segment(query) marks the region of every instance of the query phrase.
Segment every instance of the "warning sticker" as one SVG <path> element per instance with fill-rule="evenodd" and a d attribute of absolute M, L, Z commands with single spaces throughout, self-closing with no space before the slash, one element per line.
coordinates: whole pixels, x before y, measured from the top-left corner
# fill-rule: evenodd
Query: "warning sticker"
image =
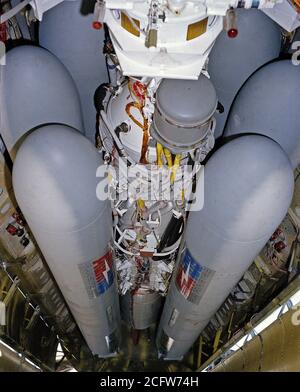
<path fill-rule="evenodd" d="M 215 272 L 208 268 L 200 265 L 192 256 L 189 250 L 186 249 L 182 257 L 179 268 L 177 273 L 176 282 L 177 287 L 181 294 L 189 301 L 195 304 L 198 304 L 209 284 Z"/>
<path fill-rule="evenodd" d="M 95 298 L 104 293 L 110 288 L 114 281 L 114 276 L 112 256 L 112 252 L 108 251 L 105 255 L 98 259 L 91 262 L 84 263 L 79 265 L 79 268 L 85 284 L 88 294 L 90 298 Z"/>

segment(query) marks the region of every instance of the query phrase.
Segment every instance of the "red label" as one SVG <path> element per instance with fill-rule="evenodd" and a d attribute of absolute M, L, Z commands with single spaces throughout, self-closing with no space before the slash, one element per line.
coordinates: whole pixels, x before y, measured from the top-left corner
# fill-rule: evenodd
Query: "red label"
<path fill-rule="evenodd" d="M 113 284 L 114 278 L 113 265 L 112 256 L 112 252 L 108 251 L 105 255 L 100 258 L 99 259 L 92 262 L 93 269 L 96 282 L 96 286 L 98 294 L 102 294 L 107 291 L 109 287 Z"/>

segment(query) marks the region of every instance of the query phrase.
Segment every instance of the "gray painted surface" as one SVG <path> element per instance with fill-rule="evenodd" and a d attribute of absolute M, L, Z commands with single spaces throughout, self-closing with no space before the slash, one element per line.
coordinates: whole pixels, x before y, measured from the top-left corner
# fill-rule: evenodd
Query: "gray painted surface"
<path fill-rule="evenodd" d="M 71 74 L 77 86 L 80 96 L 82 107 L 86 135 L 93 143 L 95 139 L 96 125 L 96 111 L 94 107 L 93 98 L 96 88 L 102 83 L 107 82 L 107 74 L 104 55 L 102 54 L 104 37 L 103 30 L 94 30 L 92 27 L 93 15 L 84 16 L 80 14 L 80 7 L 81 1 L 65 1 L 45 13 L 40 28 L 40 44 L 48 49 L 58 57 L 64 64 Z"/>
<path fill-rule="evenodd" d="M 129 325 L 138 330 L 143 330 L 149 328 L 151 325 L 156 323 L 161 305 L 162 301 L 162 297 L 159 293 L 155 292 L 145 292 L 141 291 L 134 294 L 128 293 L 120 298 L 122 317 Z"/>
<path fill-rule="evenodd" d="M 114 350 L 108 349 L 106 340 L 113 335 L 118 336 L 120 324 L 119 302 L 116 285 L 116 278 L 110 280 L 114 268 L 107 268 L 108 260 L 104 266 L 107 273 L 103 272 L 106 281 L 112 282 L 102 294 L 97 289 L 94 262 L 108 253 L 111 234 L 111 210 L 109 201 L 100 201 L 96 196 L 97 177 L 96 170 L 101 163 L 101 158 L 92 143 L 78 132 L 68 127 L 60 125 L 53 125 L 40 128 L 27 137 L 19 149 L 13 168 L 13 186 L 18 203 L 47 262 L 92 352 L 102 357 L 109 356 Z"/>
<path fill-rule="evenodd" d="M 71 126 L 83 132 L 82 116 L 80 103 L 78 94 L 75 84 L 67 70 L 59 60 L 52 54 L 45 49 L 29 45 L 25 45 L 14 48 L 7 53 L 5 66 L 0 66 L 0 130 L 3 138 L 9 151 L 12 151 L 22 136 L 32 129 L 43 124 L 56 122 Z"/>
<path fill-rule="evenodd" d="M 190 213 L 186 234 L 186 246 L 192 256 L 189 258 L 182 257 L 177 271 L 174 275 L 167 297 L 159 327 L 157 344 L 160 351 L 168 343 L 171 349 L 164 355 L 168 359 L 179 359 L 186 353 L 253 261 L 284 217 L 290 204 L 293 193 L 294 183 L 293 172 L 288 158 L 279 145 L 269 138 L 251 135 L 243 136 L 231 141 L 219 149 L 211 158 L 205 167 L 205 197 L 204 208 L 200 211 Z M 195 275 L 195 289 L 189 290 L 188 277 Z M 180 269 L 185 261 L 185 269 Z"/>
<path fill-rule="evenodd" d="M 258 71 L 252 76 L 239 93 L 231 111 L 227 126 L 225 130 L 225 136 L 229 136 L 251 132 L 261 134 L 270 137 L 280 144 L 289 157 L 293 167 L 296 168 L 300 162 L 300 66 L 294 66 L 290 60 L 285 60 L 272 63 L 267 65 Z"/>
<path fill-rule="evenodd" d="M 164 145 L 172 149 L 173 145 L 175 150 L 182 148 L 193 149 L 193 146 L 197 146 L 205 137 L 211 127 L 211 122 L 208 122 L 214 114 L 217 106 L 217 97 L 215 88 L 209 79 L 202 74 L 197 81 L 164 79 L 161 83 L 157 92 L 156 101 L 156 108 L 153 119 L 153 135 Z"/>
<path fill-rule="evenodd" d="M 226 32 L 222 32 L 217 39 L 209 57 L 209 65 L 208 69 L 213 83 L 217 91 L 218 98 L 225 110 L 223 114 L 216 113 L 217 124 L 215 132 L 216 138 L 222 134 L 229 109 L 235 96 L 242 85 L 258 68 L 270 61 L 278 57 L 281 45 L 281 36 L 280 27 L 262 12 L 258 10 L 250 9 L 252 10 L 237 10 L 237 20 L 239 35 L 234 39 L 230 39 Z"/>

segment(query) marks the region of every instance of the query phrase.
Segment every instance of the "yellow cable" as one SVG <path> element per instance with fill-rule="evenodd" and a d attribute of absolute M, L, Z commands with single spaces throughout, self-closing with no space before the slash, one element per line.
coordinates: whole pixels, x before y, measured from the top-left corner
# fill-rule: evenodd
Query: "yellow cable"
<path fill-rule="evenodd" d="M 162 158 L 163 154 L 163 148 L 161 144 L 159 143 L 158 142 L 156 146 L 157 158 L 157 165 L 159 166 L 163 166 L 163 162 Z"/>
<path fill-rule="evenodd" d="M 137 201 L 137 206 L 139 210 L 144 210 L 145 208 L 145 203 L 143 199 L 139 198 Z"/>
<path fill-rule="evenodd" d="M 213 345 L 213 352 L 214 354 L 217 350 L 220 342 L 222 342 L 220 338 L 221 338 L 222 331 L 222 327 L 220 327 L 217 331 L 215 337 Z"/>
<path fill-rule="evenodd" d="M 180 154 L 176 154 L 174 161 L 174 164 L 172 168 L 171 180 L 171 184 L 173 184 L 175 180 L 176 176 L 176 173 L 178 168 L 180 164 L 181 156 Z"/>
<path fill-rule="evenodd" d="M 171 152 L 166 148 L 163 149 L 164 153 L 165 157 L 166 157 L 167 163 L 169 168 L 172 168 L 173 165 L 172 156 Z"/>

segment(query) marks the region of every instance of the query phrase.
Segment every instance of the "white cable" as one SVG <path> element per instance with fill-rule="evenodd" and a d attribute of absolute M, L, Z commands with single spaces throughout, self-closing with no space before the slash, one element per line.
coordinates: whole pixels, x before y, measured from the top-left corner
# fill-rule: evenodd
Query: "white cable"
<path fill-rule="evenodd" d="M 171 250 L 167 252 L 161 253 L 155 252 L 153 253 L 153 257 L 163 257 L 168 256 L 174 253 L 178 248 L 178 242 L 177 240 L 176 247 Z M 140 252 L 136 253 L 133 253 L 128 251 L 120 245 L 116 242 L 118 241 L 112 240 L 114 241 L 114 245 L 121 251 L 126 254 L 130 256 L 140 256 Z"/>
<path fill-rule="evenodd" d="M 0 24 L 5 23 L 5 22 L 13 17 L 21 11 L 25 6 L 29 4 L 31 0 L 24 0 L 24 1 L 20 3 L 16 6 L 10 10 L 0 16 Z"/>

